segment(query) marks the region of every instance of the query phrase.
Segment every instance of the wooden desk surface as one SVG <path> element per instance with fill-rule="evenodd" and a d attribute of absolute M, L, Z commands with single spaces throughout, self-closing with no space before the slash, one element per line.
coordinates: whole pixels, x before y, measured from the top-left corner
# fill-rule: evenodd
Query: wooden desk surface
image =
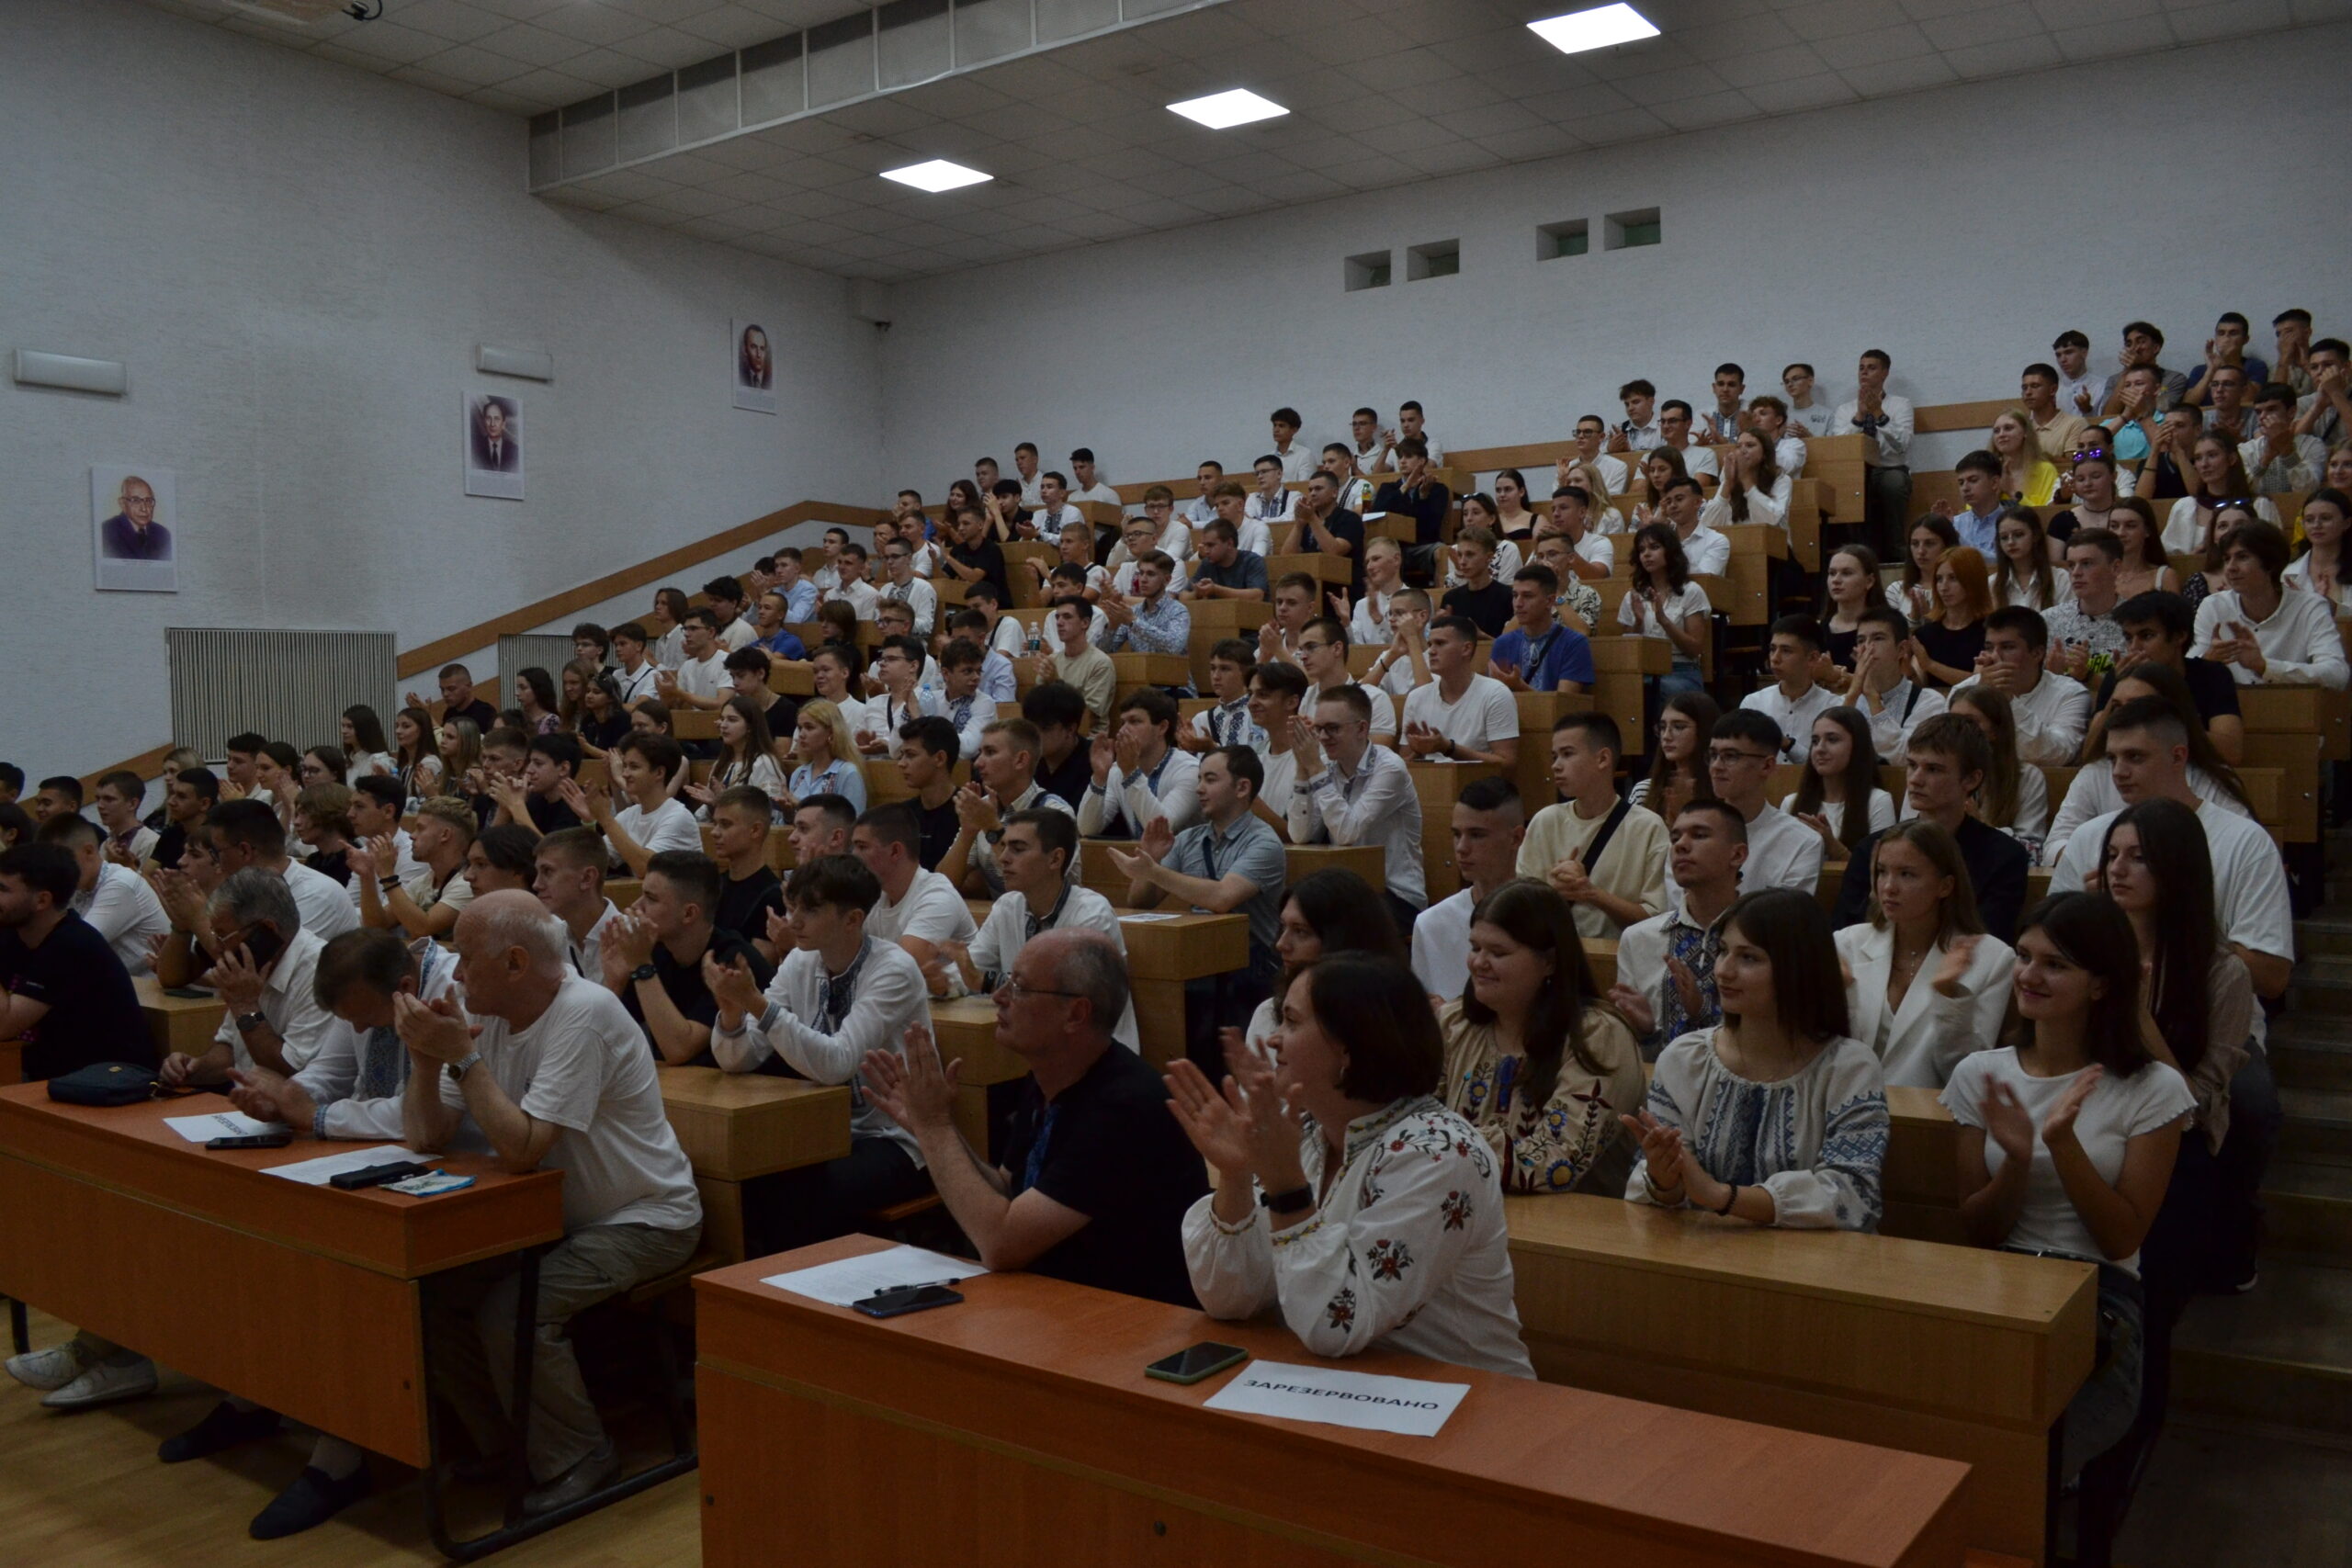
<path fill-rule="evenodd" d="M 225 1013 L 225 1006 L 217 997 L 178 998 L 168 996 L 153 973 L 133 977 L 134 987 L 153 1036 L 162 1051 L 199 1055 L 208 1048 Z"/>
<path fill-rule="evenodd" d="M 697 1175 L 736 1181 L 844 1156 L 850 1150 L 850 1091 L 846 1086 L 830 1086 L 760 1074 L 729 1074 L 714 1067 L 663 1066 L 658 1069 L 665 1111 Z"/>
<path fill-rule="evenodd" d="M 352 1147 L 301 1139 L 284 1150 L 209 1151 L 164 1127 L 164 1117 L 217 1111 L 226 1102 L 209 1095 L 117 1108 L 68 1107 L 47 1100 L 44 1085 L 0 1089 L 0 1290 L 185 1371 L 413 1466 L 425 1463 L 428 1451 L 418 1281 L 421 1276 L 561 1237 L 560 1174 L 505 1175 L 486 1156 L 451 1156 L 443 1168 L 476 1176 L 476 1186 L 430 1199 L 304 1185 L 266 1174 L 266 1168 Z"/>
<path fill-rule="evenodd" d="M 1970 1545 L 2038 1557 L 2043 1540 L 2048 1430 L 2092 1369 L 2095 1352 L 2097 1272 L 2088 1265 L 1850 1232 L 1769 1230 L 1592 1195 L 1507 1200 L 1521 1327 L 1540 1374 L 1548 1379 L 1961 1461 L 1973 1466 L 1964 1538 Z"/>
<path fill-rule="evenodd" d="M 1185 1388 L 1144 1377 L 1148 1362 L 1204 1338 L 1238 1344 L 1263 1360 L 1317 1362 L 1278 1322 L 1218 1323 L 1194 1312 L 1019 1273 L 967 1280 L 964 1305 L 879 1322 L 759 1284 L 761 1277 L 880 1247 L 870 1238 L 852 1237 L 697 1278 L 705 1562 L 711 1568 L 769 1563 L 787 1539 L 797 1561 L 821 1565 L 936 1559 L 1032 1564 L 1430 1562 L 1489 1567 L 1539 1542 L 1568 1562 L 1634 1549 L 1646 1568 L 1734 1564 L 1958 1564 L 1962 1465 L 1374 1351 L 1346 1364 L 1365 1372 L 1469 1384 L 1471 1392 L 1434 1439 L 1204 1410 L 1230 1374 Z M 894 1506 L 878 1508 L 852 1480 L 881 1466 L 894 1476 Z"/>
<path fill-rule="evenodd" d="M 1317 871 L 1326 869 L 1344 869 L 1354 873 L 1377 892 L 1385 886 L 1385 852 L 1380 845 L 1342 846 L 1320 844 L 1285 846 L 1286 885 L 1293 885 Z"/>

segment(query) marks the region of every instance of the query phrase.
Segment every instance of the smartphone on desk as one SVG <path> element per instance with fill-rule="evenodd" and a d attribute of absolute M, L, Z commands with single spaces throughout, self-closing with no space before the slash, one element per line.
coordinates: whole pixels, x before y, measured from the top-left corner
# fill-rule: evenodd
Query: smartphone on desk
<path fill-rule="evenodd" d="M 200 987 L 164 987 L 164 996 L 179 999 L 208 1000 L 216 999 L 216 993 Z"/>
<path fill-rule="evenodd" d="M 1196 1383 L 1248 1359 L 1248 1352 L 1241 1348 L 1216 1342 L 1201 1342 L 1150 1364 L 1145 1370 L 1148 1377 L 1184 1385 Z"/>
<path fill-rule="evenodd" d="M 966 1298 L 944 1282 L 900 1287 L 878 1292 L 872 1296 L 851 1303 L 855 1311 L 876 1318 L 888 1318 L 962 1303 Z"/>
<path fill-rule="evenodd" d="M 281 1131 L 262 1134 L 221 1136 L 209 1139 L 205 1145 L 208 1150 L 265 1149 L 288 1146 L 291 1141 L 290 1131 Z"/>

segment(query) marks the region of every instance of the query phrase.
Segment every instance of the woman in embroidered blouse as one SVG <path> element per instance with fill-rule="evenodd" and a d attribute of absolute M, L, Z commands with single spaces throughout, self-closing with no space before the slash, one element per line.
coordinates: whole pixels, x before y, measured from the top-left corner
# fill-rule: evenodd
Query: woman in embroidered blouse
<path fill-rule="evenodd" d="M 1569 903 L 1547 885 L 1521 878 L 1506 884 L 1479 903 L 1470 919 L 1468 980 L 1461 997 L 1444 1003 L 1437 1016 L 1446 1052 L 1442 1095 L 1448 1107 L 1476 1126 L 1501 1164 L 1503 1188 L 1511 1192 L 1621 1191 L 1633 1157 L 1616 1115 L 1638 1108 L 1645 1092 L 1639 1050 L 1625 1022 L 1597 996 Z"/>
<path fill-rule="evenodd" d="M 825 698 L 816 698 L 801 705 L 796 733 L 797 764 L 789 778 L 786 796 L 778 803 L 786 813 L 796 809 L 798 801 L 818 794 L 842 795 L 862 815 L 865 809 L 866 795 L 864 777 L 855 761 L 854 742 L 840 708 Z"/>
<path fill-rule="evenodd" d="M 1314 964 L 1289 985 L 1272 1066 L 1246 1052 L 1234 1052 L 1221 1093 L 1189 1059 L 1173 1061 L 1168 1074 L 1171 1110 L 1219 1180 L 1184 1216 L 1183 1239 L 1191 1279 L 1204 1309 L 1214 1317 L 1239 1320 L 1274 1307 L 1310 1353 L 1339 1358 L 1378 1347 L 1509 1375 L 1533 1376 L 1519 1327 L 1497 1161 L 1482 1135 L 1437 1100 L 1443 1054 L 1435 1019 L 1408 967 L 1363 954 L 1342 954 Z"/>
<path fill-rule="evenodd" d="M 1724 1022 L 1671 1043 L 1657 1059 L 1645 1110 L 1625 1121 L 1642 1153 L 1625 1192 L 1631 1201 L 1700 1209 L 1764 1225 L 1875 1230 L 1883 1207 L 1881 1176 L 1890 1124 L 1881 1066 L 1869 1047 L 1851 1038 L 1845 987 L 1826 917 L 1811 893 L 1775 888 L 1743 896 L 1725 914 L 1714 976 Z"/>

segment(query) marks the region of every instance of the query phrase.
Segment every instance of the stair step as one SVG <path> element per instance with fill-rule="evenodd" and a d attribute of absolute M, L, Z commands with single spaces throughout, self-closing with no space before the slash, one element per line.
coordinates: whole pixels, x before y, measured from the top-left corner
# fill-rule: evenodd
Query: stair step
<path fill-rule="evenodd" d="M 2352 957 L 2305 956 L 2294 970 L 2288 1000 L 2290 1009 L 2335 1017 L 2352 1016 Z"/>
<path fill-rule="evenodd" d="M 2266 1258 L 2258 1286 L 2245 1295 L 2200 1298 L 2190 1304 L 2174 1339 L 2175 1397 L 2181 1408 L 2352 1437 L 2352 1271 Z"/>
<path fill-rule="evenodd" d="M 2352 1089 L 2280 1089 L 2279 1095 L 2286 1120 L 2278 1149 L 2279 1156 L 2290 1159 L 2352 1165 Z"/>
<path fill-rule="evenodd" d="M 2322 1014 L 2289 1012 L 2269 1021 L 2267 1048 L 2275 1076 L 2281 1086 L 2317 1089 L 2352 1089 L 2352 1030 L 2339 1018 Z"/>
<path fill-rule="evenodd" d="M 2266 1177 L 2262 1198 L 2265 1208 L 2263 1245 L 2265 1259 L 2287 1254 L 2306 1262 L 2338 1268 L 2352 1268 L 2352 1166 L 2275 1160 Z"/>
<path fill-rule="evenodd" d="M 2306 956 L 2333 956 L 2352 957 L 2352 912 L 2335 912 L 2324 909 L 2295 924 L 2297 953 Z"/>

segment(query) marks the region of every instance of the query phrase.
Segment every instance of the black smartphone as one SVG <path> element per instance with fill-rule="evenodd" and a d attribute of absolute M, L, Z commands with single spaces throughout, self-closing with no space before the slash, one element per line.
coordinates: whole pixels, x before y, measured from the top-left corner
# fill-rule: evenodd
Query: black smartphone
<path fill-rule="evenodd" d="M 166 997 L 182 999 L 207 1000 L 216 999 L 215 993 L 198 987 L 177 987 L 165 988 L 164 993 Z"/>
<path fill-rule="evenodd" d="M 924 1284 L 886 1290 L 852 1303 L 855 1310 L 875 1318 L 887 1318 L 962 1303 L 965 1299 L 961 1293 L 944 1284 Z"/>
<path fill-rule="evenodd" d="M 1216 1342 L 1201 1342 L 1150 1364 L 1145 1369 L 1147 1376 L 1180 1384 L 1194 1384 L 1248 1359 L 1248 1352 L 1241 1348 Z"/>
<path fill-rule="evenodd" d="M 275 1148 L 287 1146 L 291 1143 L 292 1133 L 286 1131 L 253 1134 L 223 1136 L 208 1140 L 205 1146 L 211 1150 Z"/>
<path fill-rule="evenodd" d="M 330 1178 L 330 1185 L 337 1190 L 353 1190 L 377 1186 L 429 1172 L 433 1168 L 427 1165 L 412 1161 L 395 1161 L 337 1174 Z"/>
<path fill-rule="evenodd" d="M 267 926 L 246 927 L 241 934 L 241 942 L 252 964 L 258 968 L 271 962 L 283 951 L 285 941 L 275 929 Z"/>

